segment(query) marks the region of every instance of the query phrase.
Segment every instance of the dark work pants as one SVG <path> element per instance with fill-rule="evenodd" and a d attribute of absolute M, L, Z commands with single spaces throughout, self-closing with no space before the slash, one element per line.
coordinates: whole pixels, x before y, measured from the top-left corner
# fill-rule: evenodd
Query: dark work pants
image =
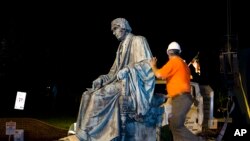
<path fill-rule="evenodd" d="M 174 141 L 197 141 L 200 139 L 190 131 L 189 131 L 184 124 L 186 117 L 187 114 L 193 102 L 191 94 L 183 94 L 172 98 L 172 117 L 168 120 L 170 121 L 169 126 L 173 136 Z"/>

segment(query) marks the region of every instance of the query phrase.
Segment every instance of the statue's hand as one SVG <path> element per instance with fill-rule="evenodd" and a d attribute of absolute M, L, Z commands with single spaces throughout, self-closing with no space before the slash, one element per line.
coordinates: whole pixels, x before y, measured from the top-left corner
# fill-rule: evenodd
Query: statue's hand
<path fill-rule="evenodd" d="M 129 74 L 129 69 L 126 67 L 122 69 L 118 72 L 117 77 L 118 80 L 121 80 L 127 77 L 128 72 Z"/>
<path fill-rule="evenodd" d="M 92 82 L 92 89 L 95 90 L 99 89 L 102 85 L 102 81 L 103 82 L 101 78 L 99 76 L 97 79 Z"/>

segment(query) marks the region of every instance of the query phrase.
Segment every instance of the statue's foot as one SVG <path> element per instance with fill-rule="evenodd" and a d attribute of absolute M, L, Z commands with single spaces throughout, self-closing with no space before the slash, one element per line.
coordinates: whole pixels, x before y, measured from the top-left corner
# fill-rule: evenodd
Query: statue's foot
<path fill-rule="evenodd" d="M 72 135 L 62 138 L 61 138 L 57 141 L 81 141 L 75 136 L 77 135 Z"/>

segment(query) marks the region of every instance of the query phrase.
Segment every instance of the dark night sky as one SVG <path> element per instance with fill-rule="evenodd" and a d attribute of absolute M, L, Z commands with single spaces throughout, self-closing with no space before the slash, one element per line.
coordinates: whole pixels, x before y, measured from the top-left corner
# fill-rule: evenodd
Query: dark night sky
<path fill-rule="evenodd" d="M 11 85 L 15 85 L 16 89 L 29 89 L 33 87 L 38 87 L 49 79 L 60 81 L 72 91 L 80 95 L 86 88 L 91 86 L 91 82 L 99 75 L 107 73 L 113 62 L 118 44 L 118 42 L 112 34 L 110 30 L 110 23 L 112 19 L 119 17 L 123 17 L 128 20 L 133 30 L 133 33 L 142 35 L 147 38 L 153 54 L 158 57 L 160 67 L 167 60 L 165 52 L 167 46 L 171 41 L 176 40 L 181 44 L 183 51 L 183 57 L 189 62 L 199 50 L 200 53 L 203 77 L 205 78 L 204 83 L 215 85 L 216 80 L 218 73 L 218 60 L 219 50 L 223 48 L 225 44 L 227 31 L 227 0 L 214 2 L 210 1 L 182 1 L 145 3 L 137 4 L 126 2 L 122 3 L 100 3 L 96 4 L 76 3 L 72 2 L 68 3 L 30 3 L 23 6 L 17 5 L 7 5 L 11 7 L 6 9 L 5 5 L 1 5 L 1 12 L 0 35 L 1 39 L 6 38 L 9 46 L 9 69 L 6 76 L 10 77 Z M 238 36 L 238 40 L 237 44 L 239 48 L 248 48 L 246 33 L 247 34 L 249 30 L 247 19 L 249 10 L 245 9 L 246 4 L 233 1 L 231 4 L 231 33 Z"/>

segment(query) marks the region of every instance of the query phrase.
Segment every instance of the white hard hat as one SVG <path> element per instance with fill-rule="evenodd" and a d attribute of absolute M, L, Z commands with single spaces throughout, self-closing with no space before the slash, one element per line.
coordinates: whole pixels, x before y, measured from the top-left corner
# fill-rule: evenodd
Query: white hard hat
<path fill-rule="evenodd" d="M 171 42 L 168 46 L 167 51 L 168 53 L 168 50 L 175 49 L 179 50 L 179 53 L 181 53 L 181 50 L 180 45 L 176 42 L 175 41 Z"/>

